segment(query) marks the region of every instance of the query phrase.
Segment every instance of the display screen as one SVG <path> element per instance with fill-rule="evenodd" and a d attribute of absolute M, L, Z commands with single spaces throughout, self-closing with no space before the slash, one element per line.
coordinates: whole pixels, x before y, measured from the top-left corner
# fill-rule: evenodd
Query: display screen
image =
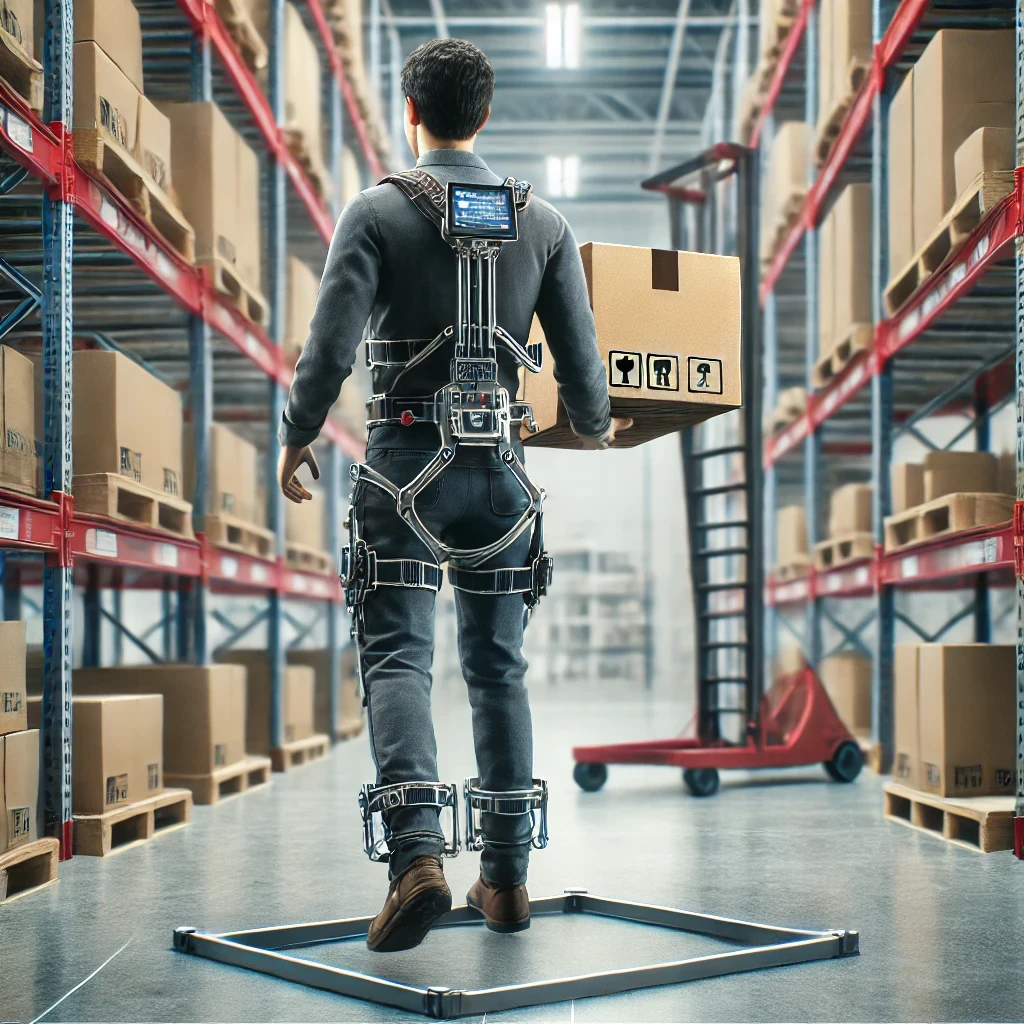
<path fill-rule="evenodd" d="M 448 199 L 448 230 L 451 235 L 489 239 L 515 239 L 517 235 L 516 217 L 511 188 L 504 186 L 492 187 L 450 184 Z"/>

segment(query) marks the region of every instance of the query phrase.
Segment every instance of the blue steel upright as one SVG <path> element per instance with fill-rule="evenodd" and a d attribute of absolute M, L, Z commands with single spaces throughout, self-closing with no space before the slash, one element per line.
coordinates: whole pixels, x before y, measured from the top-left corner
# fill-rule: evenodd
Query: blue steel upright
<path fill-rule="evenodd" d="M 1024 581 L 1019 575 L 1016 582 L 1017 592 L 1017 609 L 1016 742 L 1015 852 L 1018 857 L 1024 858 Z M 1016 355 L 1015 359 L 1016 409 L 1016 497 L 1018 501 L 1024 500 L 1024 252 L 1018 247 L 1016 254 Z M 1024 0 L 1016 0 L 1016 163 L 1018 167 L 1024 165 Z"/>

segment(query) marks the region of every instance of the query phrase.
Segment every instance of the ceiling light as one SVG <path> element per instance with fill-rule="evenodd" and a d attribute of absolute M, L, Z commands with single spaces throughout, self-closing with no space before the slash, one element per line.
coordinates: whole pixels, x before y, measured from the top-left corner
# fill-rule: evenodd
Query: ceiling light
<path fill-rule="evenodd" d="M 580 183 L 580 159 L 578 155 L 572 155 L 562 158 L 561 175 L 564 195 L 569 198 L 574 198 L 578 196 Z"/>
<path fill-rule="evenodd" d="M 546 160 L 547 184 L 547 190 L 549 196 L 556 197 L 563 195 L 564 186 L 563 169 L 563 164 L 561 156 L 548 156 Z"/>
<path fill-rule="evenodd" d="M 545 17 L 546 35 L 546 62 L 548 68 L 559 68 L 563 66 L 563 42 L 562 27 L 563 21 L 561 4 L 549 3 L 546 7 Z"/>
<path fill-rule="evenodd" d="M 576 3 L 569 3 L 564 10 L 563 34 L 563 46 L 564 66 L 571 69 L 578 68 L 580 64 L 581 30 L 581 18 L 580 5 Z"/>

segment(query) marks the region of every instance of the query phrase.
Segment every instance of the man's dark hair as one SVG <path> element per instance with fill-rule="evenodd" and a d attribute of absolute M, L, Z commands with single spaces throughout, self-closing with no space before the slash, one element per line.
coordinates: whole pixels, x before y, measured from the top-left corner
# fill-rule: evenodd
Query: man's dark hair
<path fill-rule="evenodd" d="M 465 140 L 475 135 L 486 115 L 494 93 L 494 71 L 488 59 L 480 49 L 466 40 L 446 38 L 432 40 L 414 49 L 405 60 L 400 83 L 404 94 L 413 99 L 423 124 L 436 137 L 443 140 Z"/>

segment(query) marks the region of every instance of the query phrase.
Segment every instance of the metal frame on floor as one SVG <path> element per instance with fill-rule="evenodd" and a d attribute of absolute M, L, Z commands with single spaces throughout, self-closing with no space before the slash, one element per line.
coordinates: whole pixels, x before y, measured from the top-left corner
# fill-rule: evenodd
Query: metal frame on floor
<path fill-rule="evenodd" d="M 651 905 L 602 898 L 581 889 L 565 889 L 563 895 L 530 900 L 531 915 L 584 914 L 667 928 L 740 944 L 748 948 L 645 966 L 474 990 L 409 985 L 284 954 L 279 951 L 366 937 L 371 917 L 209 935 L 190 927 L 179 927 L 173 934 L 174 948 L 185 953 L 343 995 L 441 1019 L 487 1014 L 524 1007 L 613 994 L 767 968 L 858 955 L 859 932 L 846 930 L 812 931 L 775 927 Z M 433 927 L 440 928 L 484 924 L 480 912 L 463 905 L 450 911 Z"/>

